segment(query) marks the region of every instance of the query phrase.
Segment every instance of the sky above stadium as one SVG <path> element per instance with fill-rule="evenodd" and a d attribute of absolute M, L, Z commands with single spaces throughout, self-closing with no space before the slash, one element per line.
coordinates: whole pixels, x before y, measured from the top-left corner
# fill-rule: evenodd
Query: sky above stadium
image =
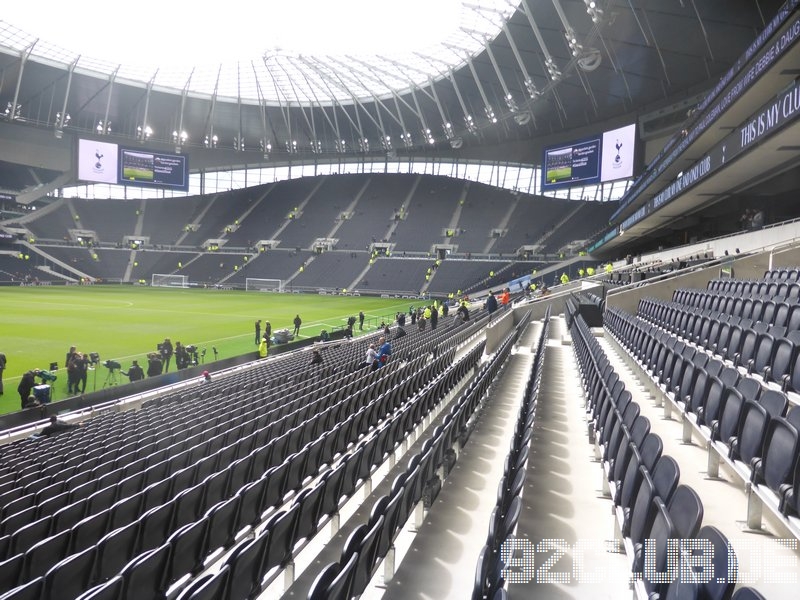
<path fill-rule="evenodd" d="M 442 77 L 482 51 L 488 40 L 495 38 L 518 5 L 511 0 L 326 0 L 280 1 L 228 0 L 217 5 L 164 0 L 139 0 L 134 3 L 42 0 L 7 4 L 0 15 L 0 46 L 20 54 L 32 47 L 34 57 L 85 70 L 130 81 L 151 82 L 157 86 L 228 97 L 282 103 L 313 104 L 385 97 Z"/>
<path fill-rule="evenodd" d="M 460 28 L 473 26 L 477 32 L 487 29 L 465 21 L 474 11 L 466 4 L 509 11 L 509 3 L 504 0 L 465 3 L 461 0 L 332 0 L 275 1 L 231 0 L 211 5 L 184 1 L 142 0 L 135 2 L 70 2 L 46 0 L 33 2 L 15 2 L 3 7 L 1 19 L 33 35 L 77 54 L 114 63 L 177 65 L 226 62 L 258 57 L 271 50 L 314 55 L 387 55 L 424 50 L 437 43 L 461 34 Z M 477 20 L 491 24 L 491 14 L 485 11 Z"/>

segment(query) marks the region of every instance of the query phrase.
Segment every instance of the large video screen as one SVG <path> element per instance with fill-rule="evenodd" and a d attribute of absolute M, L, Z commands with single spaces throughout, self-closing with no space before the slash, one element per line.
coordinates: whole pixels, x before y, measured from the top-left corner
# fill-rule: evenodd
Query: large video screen
<path fill-rule="evenodd" d="M 542 164 L 542 190 L 548 190 L 570 186 L 595 184 L 627 178 L 633 176 L 636 140 L 635 123 L 621 128 L 605 132 L 598 136 L 569 143 L 545 148 Z"/>
<path fill-rule="evenodd" d="M 132 185 L 175 189 L 188 191 L 188 166 L 186 157 L 179 154 L 155 152 L 144 148 L 137 149 L 120 147 L 113 143 L 93 140 L 79 139 L 78 144 L 77 172 L 78 179 L 82 181 L 120 185 Z"/>
<path fill-rule="evenodd" d="M 178 154 L 171 154 L 157 153 L 145 150 L 121 148 L 119 155 L 119 183 L 158 187 L 166 187 L 175 189 L 188 190 L 188 174 L 186 157 Z"/>

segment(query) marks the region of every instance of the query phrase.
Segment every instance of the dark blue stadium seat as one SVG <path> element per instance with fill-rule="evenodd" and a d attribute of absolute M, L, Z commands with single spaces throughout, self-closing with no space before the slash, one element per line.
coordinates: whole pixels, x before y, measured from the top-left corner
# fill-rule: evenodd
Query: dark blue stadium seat
<path fill-rule="evenodd" d="M 140 598 L 164 598 L 167 586 L 167 577 L 171 548 L 170 544 L 164 544 L 140 555 L 123 568 L 121 574 L 124 580 L 123 594 L 119 600 L 136 600 Z"/>
<path fill-rule="evenodd" d="M 229 566 L 231 574 L 225 596 L 229 598 L 249 598 L 260 589 L 261 577 L 263 571 L 262 566 L 269 537 L 269 532 L 263 532 L 253 538 L 244 540 L 237 545 L 226 560 L 226 564 Z"/>
<path fill-rule="evenodd" d="M 124 584 L 124 579 L 120 576 L 115 576 L 104 583 L 89 589 L 76 600 L 119 600 L 123 592 Z"/>
<path fill-rule="evenodd" d="M 701 500 L 696 491 L 690 487 L 682 484 L 678 485 L 667 504 L 667 509 L 671 520 L 675 529 L 676 534 L 679 539 L 691 539 L 695 537 L 701 526 L 704 510 Z"/>
<path fill-rule="evenodd" d="M 44 578 L 43 600 L 49 599 L 56 600 L 60 598 L 76 598 L 94 584 L 95 563 L 97 555 L 97 550 L 94 546 L 67 557 L 52 567 L 47 573 Z"/>
<path fill-rule="evenodd" d="M 181 591 L 176 600 L 222 600 L 224 592 L 228 583 L 230 571 L 229 567 L 225 564 L 217 573 L 205 575 L 197 579 Z"/>
<path fill-rule="evenodd" d="M 40 600 L 44 586 L 44 578 L 40 576 L 35 578 L 28 580 L 23 584 L 5 592 L 0 595 L 0 600 Z"/>
<path fill-rule="evenodd" d="M 262 567 L 265 574 L 275 567 L 283 567 L 291 560 L 293 547 L 295 542 L 295 530 L 300 508 L 298 504 L 294 504 L 290 509 L 276 513 L 265 525 L 265 530 L 269 530 L 269 538 Z"/>
<path fill-rule="evenodd" d="M 355 573 L 359 558 L 358 552 L 353 552 L 344 564 L 336 563 L 331 563 L 322 570 L 313 582 L 306 600 L 349 600 L 352 596 L 351 592 Z"/>
<path fill-rule="evenodd" d="M 202 570 L 205 555 L 207 531 L 209 522 L 207 518 L 202 518 L 173 531 L 167 541 L 172 545 L 171 560 L 169 571 L 169 579 L 173 581 L 187 574 L 195 575 Z"/>

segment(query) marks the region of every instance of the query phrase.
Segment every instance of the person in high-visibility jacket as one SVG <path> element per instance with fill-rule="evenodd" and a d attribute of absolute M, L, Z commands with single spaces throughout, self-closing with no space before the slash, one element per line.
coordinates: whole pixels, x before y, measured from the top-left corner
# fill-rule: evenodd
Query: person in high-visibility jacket
<path fill-rule="evenodd" d="M 566 273 L 562 273 L 560 277 L 560 281 L 562 285 L 567 283 L 569 282 L 569 278 L 567 274 Z"/>
<path fill-rule="evenodd" d="M 266 358 L 268 354 L 267 336 L 262 337 L 262 338 L 258 348 L 259 358 Z"/>

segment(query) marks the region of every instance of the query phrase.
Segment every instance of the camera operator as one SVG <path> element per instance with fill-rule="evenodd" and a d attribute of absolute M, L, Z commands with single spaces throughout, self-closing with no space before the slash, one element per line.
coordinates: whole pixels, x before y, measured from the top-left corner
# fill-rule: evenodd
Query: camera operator
<path fill-rule="evenodd" d="M 150 353 L 148 356 L 148 364 L 147 377 L 154 377 L 162 374 L 163 370 L 163 364 L 160 355 L 157 353 Z"/>
<path fill-rule="evenodd" d="M 29 396 L 30 396 L 35 385 L 35 376 L 34 371 L 30 370 L 23 374 L 18 387 L 18 392 L 21 399 L 21 407 L 25 408 Z"/>
<path fill-rule="evenodd" d="M 128 376 L 130 382 L 138 381 L 144 379 L 145 375 L 143 370 L 141 366 L 139 365 L 137 360 L 133 360 L 131 366 L 126 373 L 122 373 Z"/>
<path fill-rule="evenodd" d="M 175 345 L 174 353 L 175 353 L 176 368 L 180 370 L 188 367 L 190 360 L 189 354 L 185 347 L 178 340 Z"/>
<path fill-rule="evenodd" d="M 80 391 L 81 394 L 85 393 L 86 383 L 87 383 L 89 359 L 85 353 L 76 352 L 72 359 L 75 366 L 75 370 L 74 375 L 75 379 L 73 392 L 76 394 Z"/>
<path fill-rule="evenodd" d="M 161 346 L 160 350 L 161 354 L 161 358 L 164 366 L 164 372 L 168 372 L 171 359 L 174 353 L 172 344 L 169 338 L 165 338 L 165 339 Z M 176 362 L 177 364 L 177 357 Z"/>

